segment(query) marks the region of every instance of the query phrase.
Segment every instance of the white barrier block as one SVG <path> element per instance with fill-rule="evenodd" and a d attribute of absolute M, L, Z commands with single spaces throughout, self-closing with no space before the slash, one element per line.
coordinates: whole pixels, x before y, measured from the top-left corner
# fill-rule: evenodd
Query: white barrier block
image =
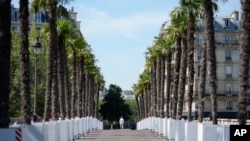
<path fill-rule="evenodd" d="M 64 120 L 59 120 L 58 123 L 58 128 L 60 133 L 58 134 L 60 134 L 59 139 L 59 141 L 68 141 L 69 140 L 68 133 L 68 129 L 67 122 Z"/>
<path fill-rule="evenodd" d="M 22 132 L 21 128 L 1 128 L 0 131 L 0 135 L 1 141 L 22 141 L 22 133 L 19 135 L 17 135 L 16 130 L 19 130 L 18 133 L 21 129 L 21 133 Z M 18 136 L 19 138 L 19 140 L 15 138 Z"/>
<path fill-rule="evenodd" d="M 163 121 L 163 137 L 166 138 L 166 127 L 167 123 L 166 125 L 167 121 L 166 119 L 168 118 L 164 118 Z"/>
<path fill-rule="evenodd" d="M 73 131 L 74 133 L 73 129 L 74 123 L 73 119 L 69 120 L 67 120 L 68 128 L 69 129 L 68 132 L 68 136 L 70 140 L 73 140 L 74 136 Z"/>
<path fill-rule="evenodd" d="M 199 123 L 198 126 L 198 141 L 217 141 L 217 125 L 207 124 L 203 124 Z"/>
<path fill-rule="evenodd" d="M 175 141 L 184 141 L 185 139 L 185 121 L 181 120 L 177 120 L 176 123 L 176 132 Z"/>
<path fill-rule="evenodd" d="M 216 141 L 229 141 L 230 139 L 230 127 L 227 125 L 218 125 L 217 130 L 218 136 L 218 140 Z"/>
<path fill-rule="evenodd" d="M 197 141 L 198 140 L 197 136 L 198 137 L 197 135 L 198 131 L 198 122 L 186 122 L 185 125 L 185 134 L 186 138 L 185 141 Z"/>
<path fill-rule="evenodd" d="M 59 130 L 57 127 L 56 121 L 51 121 L 49 122 L 48 123 L 48 140 L 46 141 L 58 141 L 58 136 L 60 136 L 57 131 Z"/>
<path fill-rule="evenodd" d="M 35 141 L 45 141 L 44 136 L 44 127 L 43 123 L 35 123 L 37 124 L 28 125 L 24 125 L 22 129 L 23 133 L 23 141 L 32 141 L 30 140 Z"/>
<path fill-rule="evenodd" d="M 167 128 L 168 132 L 168 139 L 175 139 L 176 125 L 176 120 L 172 119 L 169 119 L 168 122 L 168 130 Z"/>
<path fill-rule="evenodd" d="M 160 118 L 158 119 L 159 123 L 158 121 L 159 126 L 158 133 L 159 135 L 163 135 L 163 118 Z"/>

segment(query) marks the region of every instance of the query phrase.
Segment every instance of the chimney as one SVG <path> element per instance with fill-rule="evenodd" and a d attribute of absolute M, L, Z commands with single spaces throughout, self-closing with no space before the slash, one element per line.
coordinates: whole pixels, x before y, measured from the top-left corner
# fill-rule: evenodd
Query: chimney
<path fill-rule="evenodd" d="M 235 10 L 231 13 L 230 17 L 238 21 L 239 19 L 239 11 Z"/>

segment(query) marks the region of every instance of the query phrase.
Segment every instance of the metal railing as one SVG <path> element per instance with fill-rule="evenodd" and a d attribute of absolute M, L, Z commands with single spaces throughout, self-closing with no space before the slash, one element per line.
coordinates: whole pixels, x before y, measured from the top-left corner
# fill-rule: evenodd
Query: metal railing
<path fill-rule="evenodd" d="M 215 45 L 223 45 L 221 46 L 228 45 L 239 45 L 239 40 L 215 40 Z M 195 43 L 201 45 L 203 41 L 203 39 L 195 39 Z"/>

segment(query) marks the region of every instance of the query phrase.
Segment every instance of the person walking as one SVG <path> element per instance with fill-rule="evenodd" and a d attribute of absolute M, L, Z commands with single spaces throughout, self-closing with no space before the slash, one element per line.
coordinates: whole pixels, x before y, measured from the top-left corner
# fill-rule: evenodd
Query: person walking
<path fill-rule="evenodd" d="M 125 128 L 124 127 L 124 120 L 122 116 L 119 120 L 120 128 L 121 129 Z"/>

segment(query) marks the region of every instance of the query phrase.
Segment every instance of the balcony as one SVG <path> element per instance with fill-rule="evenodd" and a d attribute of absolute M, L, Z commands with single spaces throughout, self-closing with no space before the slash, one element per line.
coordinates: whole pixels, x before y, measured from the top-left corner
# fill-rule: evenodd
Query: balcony
<path fill-rule="evenodd" d="M 223 45 L 221 46 L 228 45 L 239 45 L 239 41 L 237 40 L 216 40 L 215 43 L 217 45 Z"/>
<path fill-rule="evenodd" d="M 232 79 L 232 74 L 226 74 L 226 79 Z"/>
<path fill-rule="evenodd" d="M 228 61 L 232 61 L 232 57 L 230 56 L 224 58 L 226 59 L 224 60 Z"/>
<path fill-rule="evenodd" d="M 238 96 L 239 91 L 229 91 L 225 90 L 223 91 L 217 91 L 216 95 L 217 93 L 217 96 L 229 96 L 234 97 Z M 207 91 L 206 90 L 205 96 L 209 96 L 211 94 Z M 198 96 L 199 94 L 199 93 L 197 90 L 195 93 L 196 95 L 194 96 Z"/>
<path fill-rule="evenodd" d="M 239 40 L 215 40 L 215 45 L 223 45 L 221 46 L 228 45 L 239 45 Z M 202 39 L 195 39 L 195 44 L 201 45 L 203 41 Z"/>

